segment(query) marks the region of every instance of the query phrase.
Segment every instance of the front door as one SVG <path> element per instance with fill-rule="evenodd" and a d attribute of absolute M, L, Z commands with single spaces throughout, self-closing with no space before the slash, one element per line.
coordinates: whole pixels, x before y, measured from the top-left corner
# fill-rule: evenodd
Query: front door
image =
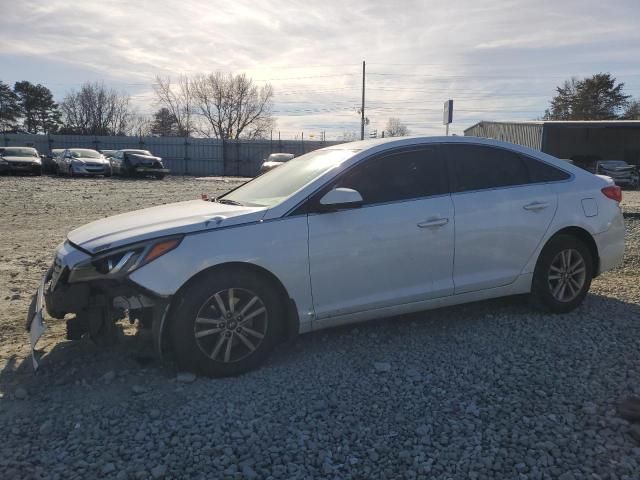
<path fill-rule="evenodd" d="M 342 175 L 310 202 L 317 201 L 329 188 L 342 187 L 355 189 L 363 196 L 362 207 L 330 212 L 311 211 L 308 216 L 310 276 L 315 313 L 318 320 L 368 310 L 420 301 L 453 294 L 453 280 L 454 214 L 443 161 L 436 147 L 414 147 L 409 151 L 401 151 L 364 160 Z"/>

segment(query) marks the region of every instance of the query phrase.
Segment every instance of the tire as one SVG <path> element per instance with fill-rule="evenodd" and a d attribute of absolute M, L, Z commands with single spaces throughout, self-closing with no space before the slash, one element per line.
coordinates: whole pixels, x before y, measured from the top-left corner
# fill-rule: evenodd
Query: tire
<path fill-rule="evenodd" d="M 198 372 L 207 376 L 222 377 L 239 375 L 255 368 L 262 364 L 282 336 L 285 312 L 278 290 L 268 280 L 251 272 L 226 270 L 208 273 L 198 277 L 185 291 L 181 301 L 171 314 L 169 330 L 177 363 L 181 369 Z M 233 308 L 238 317 L 229 316 L 231 303 L 230 298 L 235 299 Z"/>
<path fill-rule="evenodd" d="M 36 176 L 42 176 L 42 168 L 41 168 L 34 170 L 33 174 Z"/>
<path fill-rule="evenodd" d="M 165 176 L 165 174 L 163 173 L 159 173 L 154 175 L 157 180 L 163 180 Z"/>
<path fill-rule="evenodd" d="M 593 274 L 593 259 L 589 248 L 579 239 L 570 235 L 561 234 L 551 239 L 543 249 L 538 260 L 535 268 L 530 297 L 532 305 L 536 308 L 551 313 L 566 313 L 572 311 L 581 304 L 589 290 Z"/>

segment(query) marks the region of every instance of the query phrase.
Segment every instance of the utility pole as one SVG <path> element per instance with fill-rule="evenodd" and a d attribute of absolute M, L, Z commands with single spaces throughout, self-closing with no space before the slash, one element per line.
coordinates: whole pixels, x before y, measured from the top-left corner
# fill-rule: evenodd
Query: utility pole
<path fill-rule="evenodd" d="M 361 140 L 364 140 L 365 122 L 365 60 L 362 63 L 362 94 L 361 117 Z"/>

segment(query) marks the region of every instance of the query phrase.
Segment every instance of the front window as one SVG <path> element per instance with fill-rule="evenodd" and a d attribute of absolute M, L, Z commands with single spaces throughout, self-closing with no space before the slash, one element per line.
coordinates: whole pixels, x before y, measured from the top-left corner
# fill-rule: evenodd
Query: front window
<path fill-rule="evenodd" d="M 98 159 L 103 158 L 101 154 L 94 150 L 86 149 L 75 149 L 70 151 L 73 158 L 91 158 Z"/>
<path fill-rule="evenodd" d="M 6 147 L 2 153 L 3 156 L 8 157 L 38 157 L 37 151 L 32 148 L 20 148 Z"/>
<path fill-rule="evenodd" d="M 262 175 L 225 195 L 224 200 L 250 206 L 273 206 L 283 201 L 323 174 L 336 167 L 357 153 L 358 150 L 334 149 L 317 150 L 291 160 L 281 166 Z"/>

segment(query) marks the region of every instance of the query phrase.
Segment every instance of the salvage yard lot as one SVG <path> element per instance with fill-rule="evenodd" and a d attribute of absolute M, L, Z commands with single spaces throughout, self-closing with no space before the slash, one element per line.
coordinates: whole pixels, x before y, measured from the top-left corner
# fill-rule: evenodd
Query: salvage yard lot
<path fill-rule="evenodd" d="M 243 180 L 231 178 L 168 178 L 164 181 L 142 180 L 0 177 L 0 431 L 4 436 L 0 449 L 0 478 L 318 478 L 563 478 L 636 478 L 640 469 L 640 450 L 628 434 L 630 425 L 615 415 L 615 405 L 623 395 L 640 392 L 640 192 L 624 191 L 627 228 L 627 250 L 623 266 L 596 279 L 584 304 L 569 315 L 552 316 L 535 313 L 520 299 L 496 300 L 363 324 L 307 335 L 279 348 L 265 367 L 238 378 L 213 380 L 179 377 L 171 363 L 161 364 L 151 356 L 149 339 L 128 326 L 124 340 L 114 349 L 100 349 L 87 341 L 65 342 L 64 322 L 51 321 L 40 345 L 43 351 L 42 372 L 31 374 L 24 320 L 30 297 L 68 230 L 98 218 L 138 208 L 225 192 Z"/>

